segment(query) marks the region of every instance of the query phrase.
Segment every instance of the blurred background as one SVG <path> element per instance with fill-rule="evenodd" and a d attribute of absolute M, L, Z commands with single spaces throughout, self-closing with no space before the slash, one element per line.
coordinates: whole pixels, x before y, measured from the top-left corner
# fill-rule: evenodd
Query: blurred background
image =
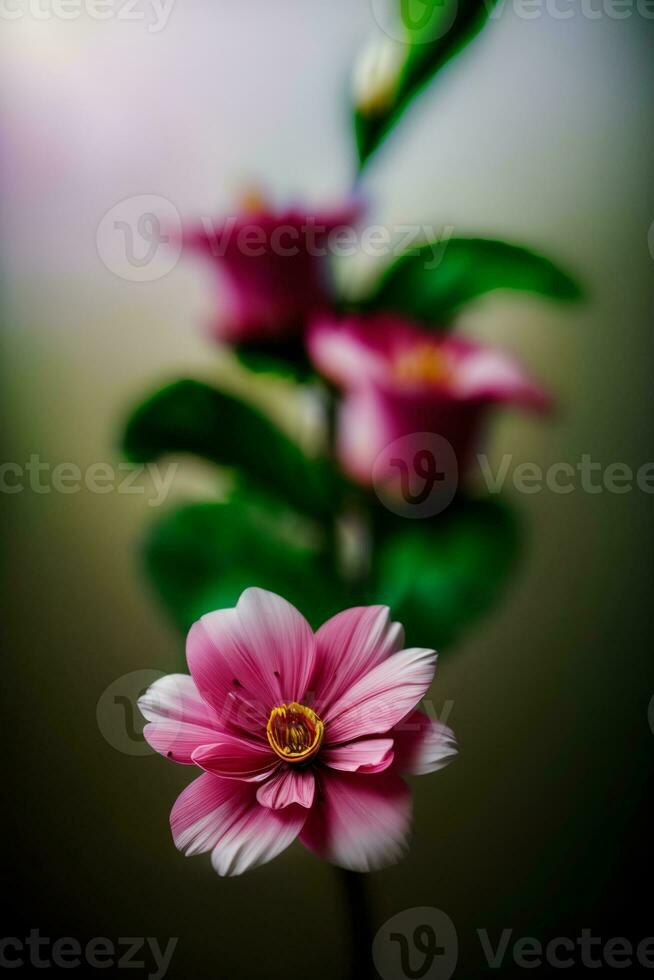
<path fill-rule="evenodd" d="M 163 29 L 149 31 L 149 20 L 38 18 L 30 14 L 3 22 L 0 103 L 3 133 L 1 191 L 3 459 L 117 465 L 120 424 L 143 390 L 185 374 L 208 379 L 229 369 L 203 330 L 216 302 L 207 269 L 185 260 L 154 282 L 130 282 L 114 274 L 97 255 L 96 234 L 103 216 L 123 198 L 153 194 L 168 199 L 185 219 L 228 212 L 245 186 L 260 185 L 277 201 L 337 201 L 352 185 L 354 149 L 347 107 L 352 61 L 375 25 L 367 0 L 177 1 Z M 587 926 L 598 936 L 640 939 L 654 931 L 646 898 L 652 870 L 651 831 L 643 807 L 654 742 L 647 711 L 654 692 L 651 659 L 652 498 L 643 492 L 587 494 L 579 488 L 569 495 L 509 493 L 526 529 L 525 559 L 507 597 L 442 659 L 432 694 L 437 709 L 446 704 L 461 746 L 458 761 L 438 776 L 415 780 L 415 830 L 411 850 L 402 864 L 367 879 L 376 927 L 401 909 L 434 905 L 452 918 L 459 936 L 459 976 L 476 977 L 488 972 L 476 933 L 575 938 Z M 239 879 L 218 879 L 206 859 L 186 860 L 171 845 L 167 814 L 191 773 L 144 752 L 139 739 L 103 732 L 102 695 L 126 673 L 178 670 L 181 643 L 162 615 L 140 572 L 136 547 L 154 513 L 148 481 L 144 494 L 3 492 L 4 719 L 16 761 L 5 768 L 3 890 L 19 920 L 6 935 L 95 936 L 180 937 L 168 977 L 288 976 L 290 970 L 331 977 L 345 975 L 347 931 L 334 872 L 296 845 L 274 862 Z M 582 280 L 590 297 L 585 305 L 562 309 L 528 297 L 492 295 L 465 313 L 464 329 L 514 350 L 555 394 L 561 409 L 552 424 L 506 414 L 492 430 L 492 455 L 546 466 L 556 461 L 640 464 L 654 459 L 651 393 L 653 285 L 654 143 L 650 113 L 654 95 L 654 24 L 634 9 L 622 19 L 601 15 L 524 19 L 508 4 L 420 100 L 369 168 L 362 187 L 374 222 L 453 225 L 457 235 L 483 234 L 522 242 L 554 256 Z M 205 493 L 205 473 L 181 468 L 167 503 Z"/>

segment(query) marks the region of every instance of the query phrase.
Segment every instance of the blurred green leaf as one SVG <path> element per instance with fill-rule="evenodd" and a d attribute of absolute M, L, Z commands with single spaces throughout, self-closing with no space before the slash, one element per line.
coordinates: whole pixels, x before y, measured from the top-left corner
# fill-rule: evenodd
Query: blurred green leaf
<path fill-rule="evenodd" d="M 453 238 L 422 246 L 415 251 L 401 257 L 386 270 L 374 292 L 363 304 L 366 309 L 392 311 L 420 320 L 446 325 L 461 307 L 483 294 L 498 289 L 508 289 L 535 293 L 560 301 L 568 301 L 580 298 L 582 294 L 578 284 L 548 259 L 523 247 L 484 238 Z"/>
<path fill-rule="evenodd" d="M 355 109 L 354 120 L 359 161 L 361 169 L 396 124 L 414 98 L 443 67 L 481 31 L 493 7 L 496 0 L 403 0 L 394 0 L 397 11 L 397 27 L 405 40 L 394 40 L 399 50 L 405 48 L 402 65 L 391 97 L 382 97 L 377 104 L 361 105 Z"/>
<path fill-rule="evenodd" d="M 123 439 L 123 451 L 131 462 L 147 463 L 169 453 L 189 453 L 198 455 L 222 466 L 235 467 L 252 481 L 304 513 L 317 517 L 329 515 L 335 506 L 339 484 L 338 477 L 325 459 L 310 459 L 301 449 L 259 411 L 235 397 L 193 380 L 182 380 L 159 390 L 136 409 L 128 420 Z"/>
<path fill-rule="evenodd" d="M 268 374 L 302 383 L 316 374 L 307 356 L 304 345 L 300 339 L 293 338 L 285 342 L 281 341 L 269 344 L 259 343 L 236 344 L 233 348 L 235 355 L 242 365 L 253 373 L 262 374 Z"/>
<path fill-rule="evenodd" d="M 488 610 L 501 593 L 518 555 L 519 534 L 511 512 L 501 502 L 488 499 L 481 501 L 458 500 L 446 512 L 428 521 L 415 521 L 421 526 L 406 528 L 407 521 L 399 522 L 381 545 L 378 557 L 375 600 L 389 605 L 395 617 L 406 626 L 408 645 L 432 646 L 441 649 L 455 640 L 463 629 Z"/>
<path fill-rule="evenodd" d="M 151 528 L 145 543 L 144 555 L 147 572 L 157 594 L 175 624 L 184 632 L 202 615 L 211 610 L 233 606 L 244 588 L 258 586 L 276 592 L 294 604 L 315 627 L 348 603 L 327 558 L 316 543 L 308 540 L 289 512 L 284 513 L 275 507 L 262 508 L 261 499 L 254 501 L 241 492 L 238 498 L 224 503 L 197 503 L 184 506 L 166 515 Z"/>

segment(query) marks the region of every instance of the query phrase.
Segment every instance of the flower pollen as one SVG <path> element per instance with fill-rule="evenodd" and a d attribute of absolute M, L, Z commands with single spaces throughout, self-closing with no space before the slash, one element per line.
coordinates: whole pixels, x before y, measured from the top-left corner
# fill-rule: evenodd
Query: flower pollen
<path fill-rule="evenodd" d="M 277 755 L 285 761 L 293 763 L 303 762 L 314 756 L 320 746 L 324 731 L 323 723 L 313 710 L 296 702 L 273 707 L 266 728 L 269 744 Z"/>
<path fill-rule="evenodd" d="M 437 385 L 447 383 L 452 374 L 452 366 L 445 354 L 433 344 L 422 344 L 404 351 L 396 357 L 393 367 L 393 371 L 396 378 L 403 383 L 411 384 L 422 383 L 430 385 Z"/>

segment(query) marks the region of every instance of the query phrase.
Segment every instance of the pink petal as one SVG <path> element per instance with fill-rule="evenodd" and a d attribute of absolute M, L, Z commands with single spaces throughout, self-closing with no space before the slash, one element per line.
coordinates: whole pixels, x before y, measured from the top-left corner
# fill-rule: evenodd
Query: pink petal
<path fill-rule="evenodd" d="M 272 859 L 287 847 L 299 833 L 306 817 L 306 810 L 295 805 L 278 811 L 262 807 L 257 803 L 253 785 L 233 780 L 224 780 L 206 773 L 182 792 L 174 806 L 171 815 L 171 826 L 176 846 L 188 855 L 212 850 L 212 866 L 221 875 L 235 875 Z"/>
<path fill-rule="evenodd" d="M 353 683 L 374 666 L 402 648 L 405 634 L 401 625 L 390 621 L 388 608 L 384 606 L 369 606 L 348 609 L 334 616 L 320 627 L 316 634 L 317 650 L 316 672 L 310 684 L 316 695 L 316 703 L 324 710 L 351 687 Z"/>
<path fill-rule="evenodd" d="M 351 225 L 358 217 L 361 209 L 358 203 L 353 201 L 338 209 L 331 209 L 320 214 L 310 214 L 296 207 L 274 212 L 265 207 L 247 210 L 237 217 L 216 223 L 203 222 L 202 226 L 186 231 L 182 237 L 185 247 L 206 257 L 219 274 L 222 310 L 213 328 L 219 339 L 242 342 L 279 340 L 303 328 L 305 321 L 315 310 L 328 305 L 331 293 L 327 261 L 327 240 L 330 230 L 343 224 Z M 243 244 L 242 233 L 257 236 L 257 244 L 251 249 Z"/>
<path fill-rule="evenodd" d="M 307 334 L 307 349 L 311 360 L 319 372 L 335 384 L 345 388 L 358 387 L 363 383 L 376 382 L 382 383 L 387 373 L 387 358 L 384 350 L 376 349 L 371 342 L 372 335 L 361 328 L 363 321 L 353 318 L 345 320 L 339 320 L 328 315 L 322 315 L 313 320 Z"/>
<path fill-rule="evenodd" d="M 398 354 L 428 340 L 433 343 L 434 334 L 426 331 L 413 322 L 392 314 L 380 314 L 366 317 L 352 316 L 341 319 L 324 313 L 314 318 L 307 335 L 307 346 L 310 357 L 319 371 L 336 384 L 347 389 L 353 389 L 393 383 L 392 365 Z"/>
<path fill-rule="evenodd" d="M 280 770 L 258 788 L 256 796 L 258 801 L 262 806 L 274 809 L 281 809 L 293 804 L 297 804 L 305 808 L 310 808 L 314 800 L 315 778 L 311 769 L 300 769 L 289 766 Z"/>
<path fill-rule="evenodd" d="M 144 738 L 154 750 L 175 762 L 186 764 L 193 764 L 192 755 L 199 747 L 215 741 L 219 734 L 216 730 L 169 719 L 163 721 L 147 724 L 143 731 Z"/>
<path fill-rule="evenodd" d="M 343 470 L 354 481 L 364 486 L 371 485 L 374 464 L 380 453 L 402 433 L 397 431 L 396 418 L 385 394 L 380 388 L 364 387 L 347 393 L 342 401 L 338 416 L 337 439 L 337 451 Z M 410 431 L 415 433 L 416 427 L 412 424 Z"/>
<path fill-rule="evenodd" d="M 202 699 L 191 676 L 180 674 L 171 674 L 163 677 L 154 682 L 139 699 L 138 706 L 147 721 L 156 722 L 165 719 L 171 719 L 206 728 L 216 728 L 217 719 L 214 712 Z"/>
<path fill-rule="evenodd" d="M 433 772 L 445 767 L 457 753 L 456 742 L 453 731 L 436 719 L 430 719 L 422 710 L 417 710 L 398 723 L 392 731 L 395 749 L 395 767 L 399 771 L 419 775 Z"/>
<path fill-rule="evenodd" d="M 236 707 L 243 706 L 246 711 L 245 727 L 264 727 L 272 707 L 281 703 L 303 699 L 314 666 L 315 652 L 315 639 L 307 621 L 290 603 L 275 594 L 256 588 L 250 588 L 243 593 L 235 609 L 221 610 L 204 615 L 192 628 L 187 639 L 187 657 L 193 677 L 202 695 L 217 713 L 222 723 L 233 720 Z"/>
<path fill-rule="evenodd" d="M 139 709 L 150 724 L 146 725 L 143 733 L 146 740 L 157 752 L 180 763 L 191 764 L 191 753 L 200 745 L 215 741 L 218 729 L 218 720 L 214 712 L 201 698 L 193 680 L 187 675 L 169 675 L 159 679 L 151 685 L 138 702 Z"/>
<path fill-rule="evenodd" d="M 235 876 L 251 868 L 267 863 L 282 852 L 293 842 L 300 832 L 306 819 L 307 810 L 298 806 L 290 806 L 280 810 L 276 810 L 260 806 L 256 801 L 249 809 L 237 817 L 212 852 L 212 864 L 217 873 L 222 876 Z"/>
<path fill-rule="evenodd" d="M 171 829 L 176 847 L 188 856 L 206 852 L 212 849 L 218 841 L 234 808 L 243 798 L 243 784 L 233 780 L 224 780 L 206 772 L 184 789 L 174 804 L 170 817 Z"/>
<path fill-rule="evenodd" d="M 433 679 L 437 654 L 430 649 L 412 648 L 394 654 L 371 670 L 356 682 L 324 715 L 326 745 L 353 740 L 363 735 L 387 732 L 413 709 L 423 696 Z"/>
<path fill-rule="evenodd" d="M 222 777 L 257 782 L 267 778 L 279 765 L 280 761 L 268 744 L 226 734 L 222 734 L 210 744 L 204 744 L 193 752 L 192 761 L 206 771 Z"/>
<path fill-rule="evenodd" d="M 394 756 L 393 745 L 393 739 L 366 739 L 354 742 L 350 742 L 324 749 L 320 756 L 321 762 L 333 769 L 352 772 L 357 771 L 370 773 L 384 771 L 393 761 Z"/>
<path fill-rule="evenodd" d="M 319 794 L 301 833 L 301 841 L 319 856 L 345 868 L 365 872 L 396 863 L 405 851 L 411 816 L 411 801 L 408 789 L 400 777 L 391 770 L 375 775 L 365 775 L 324 770 L 320 776 Z"/>
<path fill-rule="evenodd" d="M 471 346 L 467 353 L 459 357 L 453 380 L 453 395 L 458 398 L 487 400 L 499 403 L 513 404 L 542 411 L 551 407 L 551 397 L 530 379 L 516 359 L 501 350 Z"/>

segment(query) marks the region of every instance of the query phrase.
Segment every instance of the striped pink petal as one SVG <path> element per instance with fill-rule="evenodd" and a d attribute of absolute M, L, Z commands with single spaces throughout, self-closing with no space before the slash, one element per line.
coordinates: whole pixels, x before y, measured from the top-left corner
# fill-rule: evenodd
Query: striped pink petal
<path fill-rule="evenodd" d="M 323 624 L 316 633 L 317 649 L 316 669 L 311 685 L 316 697 L 316 703 L 324 710 L 347 691 L 352 684 L 376 665 L 401 649 L 404 641 L 404 632 L 401 625 L 390 621 L 388 608 L 384 606 L 368 606 L 348 609 L 336 615 Z"/>
<path fill-rule="evenodd" d="M 181 674 L 173 674 L 158 678 L 138 700 L 138 708 L 148 721 L 153 722 L 170 719 L 206 728 L 217 728 L 217 719 L 215 713 L 202 698 L 191 676 Z"/>
<path fill-rule="evenodd" d="M 298 835 L 306 818 L 306 810 L 295 805 L 279 811 L 260 806 L 256 800 L 254 787 L 250 784 L 204 774 L 183 791 L 174 806 L 171 815 L 171 826 L 176 846 L 188 855 L 211 851 L 212 865 L 219 875 L 236 875 L 271 860 L 284 850 Z"/>
<path fill-rule="evenodd" d="M 398 771 L 419 775 L 426 774 L 444 768 L 457 754 L 456 742 L 453 731 L 436 719 L 430 719 L 422 710 L 416 710 L 396 725 L 392 732 L 395 749 L 395 765 Z"/>
<path fill-rule="evenodd" d="M 305 808 L 310 808 L 314 800 L 315 778 L 311 769 L 300 769 L 289 766 L 281 769 L 257 789 L 257 800 L 263 806 L 275 809 L 282 809 L 292 804 L 297 804 Z"/>
<path fill-rule="evenodd" d="M 272 707 L 283 702 L 300 701 L 305 695 L 315 662 L 315 638 L 307 621 L 290 603 L 273 593 L 252 587 L 243 593 L 235 609 L 220 610 L 205 615 L 192 628 L 187 639 L 187 659 L 194 679 L 203 697 L 217 713 L 223 725 L 233 720 L 236 706 L 243 706 L 251 712 L 247 719 L 251 723 L 256 719 L 265 723 Z"/>
<path fill-rule="evenodd" d="M 218 721 L 214 712 L 201 698 L 193 680 L 187 675 L 169 675 L 156 680 L 141 697 L 138 702 L 139 709 L 150 723 L 145 726 L 143 733 L 146 740 L 154 750 L 178 763 L 190 764 L 193 751 L 201 745 L 215 741 L 218 730 Z"/>
<path fill-rule="evenodd" d="M 188 764 L 193 764 L 193 753 L 202 746 L 215 741 L 219 733 L 215 730 L 168 719 L 164 721 L 148 724 L 144 727 L 143 734 L 147 742 L 155 751 L 177 763 Z"/>
<path fill-rule="evenodd" d="M 204 773 L 183 790 L 177 799 L 171 811 L 170 820 L 174 843 L 178 849 L 188 856 L 210 851 L 217 843 L 235 804 L 243 798 L 242 784 L 232 780 L 224 780 L 210 774 Z"/>
<path fill-rule="evenodd" d="M 404 853 L 410 827 L 411 811 L 410 794 L 402 779 L 391 770 L 373 775 L 365 775 L 324 770 L 320 777 L 319 794 L 301 833 L 301 841 L 317 855 L 338 865 L 356 871 L 367 872 L 395 863 Z"/>
<path fill-rule="evenodd" d="M 228 734 L 223 734 L 211 744 L 205 744 L 199 747 L 193 752 L 192 761 L 207 772 L 226 778 L 257 782 L 267 778 L 280 765 L 280 761 L 268 744 Z"/>
<path fill-rule="evenodd" d="M 387 732 L 413 709 L 424 695 L 434 676 L 437 655 L 432 649 L 412 648 L 394 654 L 371 670 L 352 685 L 324 715 L 326 745 L 348 741 L 367 735 Z"/>
<path fill-rule="evenodd" d="M 363 739 L 363 740 L 345 743 L 324 749 L 321 755 L 321 761 L 331 768 L 343 771 L 355 771 L 371 773 L 383 771 L 390 766 L 394 758 L 393 739 Z"/>

